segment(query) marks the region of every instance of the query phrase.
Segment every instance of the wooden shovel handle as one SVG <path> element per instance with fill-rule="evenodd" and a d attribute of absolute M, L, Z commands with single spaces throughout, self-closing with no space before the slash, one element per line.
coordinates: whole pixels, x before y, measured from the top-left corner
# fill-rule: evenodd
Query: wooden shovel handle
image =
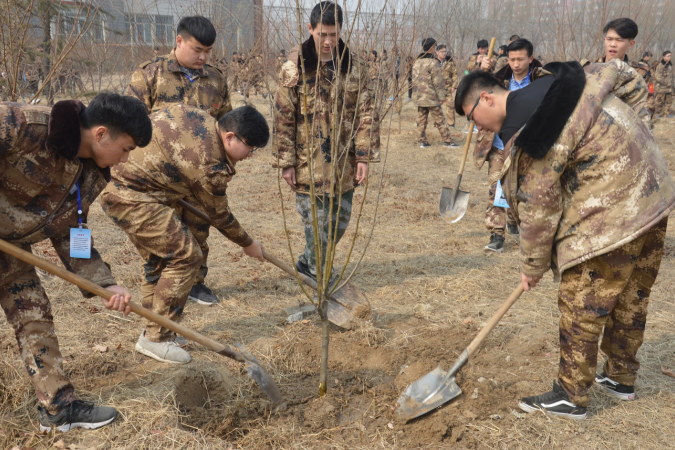
<path fill-rule="evenodd" d="M 523 292 L 523 288 L 520 282 L 507 299 L 494 314 L 479 333 L 469 345 L 466 350 L 469 356 L 473 354 L 480 346 L 486 337 L 495 327 L 506 313 L 520 296 Z"/>
<path fill-rule="evenodd" d="M 12 256 L 73 284 L 99 297 L 110 300 L 114 293 L 82 277 L 41 258 L 14 245 L 0 239 L 0 250 Z M 189 328 L 183 326 L 167 318 L 129 301 L 130 310 L 136 314 L 162 326 L 225 356 L 229 357 L 241 362 L 245 362 L 244 357 L 238 352 Z"/>

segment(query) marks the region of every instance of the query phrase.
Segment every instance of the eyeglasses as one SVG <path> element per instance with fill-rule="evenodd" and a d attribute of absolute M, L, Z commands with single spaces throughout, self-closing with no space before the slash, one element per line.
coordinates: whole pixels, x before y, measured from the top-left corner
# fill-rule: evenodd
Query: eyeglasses
<path fill-rule="evenodd" d="M 238 140 L 248 148 L 251 153 L 256 152 L 254 151 L 258 150 L 258 147 L 254 147 L 249 145 L 239 136 L 235 133 L 233 133 Z"/>
<path fill-rule="evenodd" d="M 473 120 L 473 115 L 474 111 L 478 105 L 481 99 L 480 94 L 470 112 L 467 116 L 467 120 L 470 122 L 474 121 Z M 488 94 L 492 94 L 492 91 L 488 91 Z"/>

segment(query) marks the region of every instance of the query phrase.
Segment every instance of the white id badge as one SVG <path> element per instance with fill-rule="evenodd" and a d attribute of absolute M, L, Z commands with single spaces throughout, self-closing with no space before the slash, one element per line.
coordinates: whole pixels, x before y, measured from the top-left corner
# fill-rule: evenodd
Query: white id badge
<path fill-rule="evenodd" d="M 91 256 L 91 230 L 82 228 L 70 228 L 70 256 L 74 258 L 80 258 L 89 259 Z"/>
<path fill-rule="evenodd" d="M 499 207 L 505 208 L 509 208 L 509 206 L 505 198 L 502 187 L 501 188 L 501 183 L 499 180 L 496 187 L 495 197 L 493 205 Z"/>

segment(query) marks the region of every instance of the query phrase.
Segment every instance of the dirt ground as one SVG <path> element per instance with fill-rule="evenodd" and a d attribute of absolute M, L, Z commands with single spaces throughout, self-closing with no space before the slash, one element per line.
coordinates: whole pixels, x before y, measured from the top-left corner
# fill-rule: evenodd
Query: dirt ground
<path fill-rule="evenodd" d="M 182 323 L 224 343 L 243 342 L 269 370 L 284 395 L 283 405 L 272 405 L 253 382 L 247 378 L 242 366 L 192 343 L 188 347 L 195 361 L 179 367 L 159 363 L 133 351 L 143 324 L 140 318 L 107 312 L 96 300 L 84 300 L 75 287 L 45 274 L 43 280 L 52 302 L 66 369 L 82 398 L 117 407 L 121 415 L 112 425 L 96 431 L 74 431 L 66 434 L 39 435 L 35 396 L 19 358 L 14 337 L 3 315 L 0 319 L 0 448 L 119 449 L 536 449 L 655 449 L 672 448 L 675 432 L 675 379 L 661 374 L 661 366 L 675 367 L 675 233 L 669 228 L 663 264 L 652 297 L 644 345 L 638 354 L 642 365 L 636 385 L 638 400 L 624 404 L 593 387 L 588 420 L 579 422 L 519 412 L 517 398 L 548 391 L 557 372 L 558 352 L 556 285 L 549 273 L 537 289 L 523 295 L 457 377 L 463 394 L 439 410 L 406 424 L 396 421 L 393 413 L 397 398 L 407 385 L 437 366 L 447 369 L 519 282 L 517 241 L 508 238 L 504 254 L 486 254 L 483 249 L 490 238 L 482 224 L 487 198 L 486 170 L 479 171 L 469 161 L 462 185 L 471 195 L 469 211 L 459 223 L 449 225 L 438 216 L 439 188 L 453 184 L 462 151 L 443 148 L 437 130 L 430 128 L 431 149 L 420 149 L 416 142 L 415 106 L 404 101 L 402 116 L 388 116 L 382 125 L 382 162 L 372 167 L 370 187 L 356 239 L 356 253 L 360 255 L 373 224 L 374 235 L 353 283 L 367 295 L 374 311 L 373 319 L 351 331 L 332 330 L 328 395 L 318 398 L 320 328 L 316 317 L 286 325 L 283 309 L 308 302 L 295 281 L 273 266 L 250 260 L 225 238 L 211 231 L 208 284 L 223 301 L 210 309 L 189 302 Z M 235 217 L 272 253 L 292 263 L 285 237 L 281 198 L 294 255 L 302 249 L 303 233 L 289 188 L 277 185 L 277 173 L 272 167 L 269 147 L 240 165 L 228 192 Z M 131 288 L 138 299 L 141 263 L 132 245 L 95 204 L 89 218 L 97 245 L 120 283 Z M 675 120 L 658 122 L 654 132 L 671 167 L 675 172 Z M 356 230 L 354 219 L 339 250 L 338 264 L 343 264 L 348 245 Z M 55 258 L 49 243 L 40 243 L 33 250 L 42 257 Z M 269 116 L 269 106 L 256 96 L 252 102 Z M 363 189 L 356 191 L 355 206 L 363 200 Z M 456 130 L 458 143 L 467 136 Z"/>

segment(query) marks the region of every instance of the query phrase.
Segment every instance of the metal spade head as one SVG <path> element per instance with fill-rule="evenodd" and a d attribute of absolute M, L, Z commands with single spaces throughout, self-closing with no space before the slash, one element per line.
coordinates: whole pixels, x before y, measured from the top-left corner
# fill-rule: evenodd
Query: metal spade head
<path fill-rule="evenodd" d="M 435 369 L 413 383 L 405 391 L 398 400 L 398 406 L 396 412 L 400 420 L 408 421 L 431 411 L 458 396 L 463 392 L 457 384 L 454 376 L 446 380 L 447 373 L 440 366 Z"/>
<path fill-rule="evenodd" d="M 351 329 L 360 321 L 366 320 L 370 318 L 372 314 L 372 310 L 366 296 L 351 283 L 347 283 L 340 289 L 332 293 L 328 300 L 328 308 L 327 312 L 329 321 L 345 329 Z"/>
<path fill-rule="evenodd" d="M 453 198 L 453 188 L 442 187 L 441 193 L 439 207 L 441 217 L 449 223 L 456 223 L 463 217 L 467 210 L 470 195 L 469 192 L 458 190 L 455 198 Z"/>
<path fill-rule="evenodd" d="M 248 349 L 241 343 L 237 343 L 236 345 L 241 355 L 244 359 L 248 376 L 252 378 L 265 393 L 269 397 L 272 402 L 277 403 L 282 400 L 281 392 L 267 372 L 263 369 L 260 363 Z"/>

